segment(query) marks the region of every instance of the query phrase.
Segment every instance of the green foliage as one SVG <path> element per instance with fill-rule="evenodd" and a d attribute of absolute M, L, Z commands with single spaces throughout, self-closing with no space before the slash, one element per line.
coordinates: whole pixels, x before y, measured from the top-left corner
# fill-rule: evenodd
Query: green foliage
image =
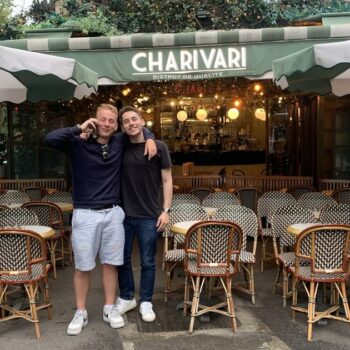
<path fill-rule="evenodd" d="M 220 29 L 255 28 L 285 26 L 297 19 L 322 13 L 331 12 L 350 11 L 350 3 L 337 0 L 213 0 L 201 1 L 189 0 L 185 1 L 173 0 L 113 0 L 105 1 L 97 0 L 93 1 L 87 0 L 66 0 L 65 7 L 67 14 L 63 16 L 54 13 L 53 0 L 35 0 L 27 15 L 32 24 L 26 28 L 38 28 L 74 26 L 88 35 L 114 35 L 124 33 L 151 32 L 181 32 L 201 30 Z"/>

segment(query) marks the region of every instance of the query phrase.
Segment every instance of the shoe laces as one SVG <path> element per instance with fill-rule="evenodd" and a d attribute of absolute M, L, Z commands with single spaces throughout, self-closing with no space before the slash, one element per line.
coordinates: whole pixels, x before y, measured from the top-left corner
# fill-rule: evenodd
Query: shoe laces
<path fill-rule="evenodd" d="M 146 313 L 150 313 L 153 312 L 153 306 L 151 302 L 144 302 L 140 305 L 142 305 L 142 311 Z"/>
<path fill-rule="evenodd" d="M 87 312 L 85 311 L 77 310 L 75 313 L 74 317 L 73 318 L 72 323 L 77 323 L 84 322 L 84 318 L 88 317 L 87 316 Z"/>

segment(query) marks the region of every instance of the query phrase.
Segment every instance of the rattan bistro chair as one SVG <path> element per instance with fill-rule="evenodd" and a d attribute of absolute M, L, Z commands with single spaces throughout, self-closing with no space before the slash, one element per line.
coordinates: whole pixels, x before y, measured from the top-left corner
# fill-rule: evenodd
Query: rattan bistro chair
<path fill-rule="evenodd" d="M 50 254 L 50 259 L 52 264 L 54 277 L 56 280 L 57 276 L 57 261 L 62 261 L 62 265 L 64 268 L 64 241 L 63 218 L 62 213 L 60 208 L 56 204 L 47 202 L 30 202 L 22 205 L 22 208 L 26 208 L 34 212 L 38 217 L 40 225 L 45 226 L 52 227 L 55 231 L 55 235 L 49 239 L 46 240 Z"/>
<path fill-rule="evenodd" d="M 196 195 L 187 193 L 180 193 L 176 194 L 173 194 L 172 203 L 172 207 L 174 207 L 180 204 L 190 204 L 201 205 L 201 201 L 200 200 Z"/>
<path fill-rule="evenodd" d="M 190 191 L 190 194 L 192 194 L 198 197 L 201 203 L 210 193 L 214 192 L 215 191 L 211 188 L 195 188 Z"/>
<path fill-rule="evenodd" d="M 226 205 L 240 205 L 240 201 L 239 200 L 234 194 L 227 192 L 213 192 L 215 193 L 210 193 L 202 202 L 202 206 L 205 207 L 211 207 L 218 208 L 222 207 Z"/>
<path fill-rule="evenodd" d="M 10 190 L 12 191 L 8 191 L 0 196 L 0 204 L 6 205 L 17 204 L 22 204 L 30 201 L 30 199 L 27 194 L 20 191 L 14 190 Z"/>
<path fill-rule="evenodd" d="M 302 194 L 298 200 L 299 204 L 304 207 L 311 210 L 317 210 L 319 211 L 328 206 L 336 204 L 336 201 L 331 197 L 323 193 L 319 192 L 309 192 Z"/>
<path fill-rule="evenodd" d="M 241 187 L 234 189 L 232 193 L 236 195 L 238 198 L 242 206 L 248 207 L 256 213 L 257 209 L 257 204 L 258 200 L 262 194 L 262 191 L 258 188 L 251 186 L 247 187 Z"/>
<path fill-rule="evenodd" d="M 350 204 L 350 187 L 343 187 L 333 191 L 332 196 L 332 198 L 336 200 L 338 204 Z"/>
<path fill-rule="evenodd" d="M 350 205 L 348 204 L 333 204 L 335 205 L 330 205 L 326 207 L 321 210 L 319 220 L 323 223 L 341 224 L 345 224 L 350 225 Z"/>
<path fill-rule="evenodd" d="M 35 212 L 32 211 L 26 208 L 18 207 L 20 208 L 6 209 L 0 210 L 0 228 L 9 227 L 13 227 L 25 225 L 39 225 L 39 221 L 38 217 Z"/>
<path fill-rule="evenodd" d="M 48 193 L 46 188 L 44 188 L 36 186 L 29 186 L 21 189 L 21 191 L 27 195 L 31 201 L 41 201 L 45 195 L 49 194 Z"/>
<path fill-rule="evenodd" d="M 313 186 L 303 185 L 295 185 L 297 186 L 288 187 L 287 189 L 287 193 L 290 193 L 297 201 L 304 193 L 315 192 L 316 192 L 316 190 Z"/>
<path fill-rule="evenodd" d="M 328 318 L 350 322 L 350 312 L 346 292 L 346 282 L 349 277 L 349 267 L 350 225 L 326 225 L 314 226 L 303 231 L 298 235 L 296 243 L 295 252 L 296 258 L 295 265 L 289 268 L 293 276 L 293 297 L 292 316 L 295 317 L 295 312 L 300 312 L 307 313 L 308 317 L 308 333 L 307 337 L 308 341 L 312 341 L 313 324 L 324 318 Z M 326 310 L 318 311 L 316 307 L 317 305 L 317 296 L 318 288 L 320 283 L 328 283 L 334 286 L 335 295 L 333 299 L 333 305 L 330 305 Z M 308 296 L 308 308 L 297 306 L 297 282 L 301 282 Z M 339 296 L 342 301 L 344 308 L 345 316 L 339 315 Z M 305 260 L 309 262 L 307 266 Z"/>
<path fill-rule="evenodd" d="M 34 323 L 36 336 L 39 340 L 40 336 L 40 330 L 38 316 L 38 310 L 47 309 L 49 319 L 51 319 L 51 304 L 49 300 L 47 272 L 46 267 L 46 245 L 44 239 L 35 233 L 30 231 L 13 229 L 0 229 L 0 307 L 2 315 L 0 322 L 11 320 L 15 318 L 22 318 Z M 18 309 L 13 305 L 8 304 L 6 295 L 9 287 L 15 285 L 23 285 L 29 302 L 29 309 Z M 40 290 L 43 290 L 43 299 L 42 303 L 38 304 L 39 295 L 39 284 L 42 284 Z"/>
<path fill-rule="evenodd" d="M 211 219 L 215 220 L 232 222 L 236 224 L 242 229 L 243 237 L 242 248 L 239 257 L 239 263 L 242 267 L 246 280 L 241 282 L 237 282 L 233 284 L 233 288 L 234 288 L 250 295 L 252 303 L 255 304 L 255 294 L 254 267 L 256 260 L 256 252 L 258 232 L 258 220 L 256 214 L 250 209 L 244 206 L 230 205 L 218 209 Z M 251 250 L 248 250 L 247 243 L 248 236 L 249 237 L 253 238 L 253 245 Z M 232 260 L 234 261 L 235 257 L 234 255 Z"/>
<path fill-rule="evenodd" d="M 279 282 L 282 273 L 283 308 L 286 304 L 287 298 L 292 296 L 291 291 L 289 291 L 289 273 L 288 268 L 294 265 L 295 259 L 294 249 L 295 243 L 295 237 L 287 232 L 288 226 L 299 223 L 311 223 L 316 222 L 314 214 L 309 210 L 300 206 L 298 203 L 292 205 L 280 207 L 273 214 L 271 223 L 273 234 L 273 240 L 276 242 L 278 238 L 277 272 L 274 284 L 273 293 L 274 295 L 277 287 L 281 286 Z"/>
<path fill-rule="evenodd" d="M 185 203 L 174 207 L 170 214 L 170 220 L 168 225 L 163 234 L 164 240 L 163 261 L 165 265 L 166 278 L 165 280 L 164 299 L 167 303 L 169 293 L 182 287 L 184 285 L 172 287 L 172 282 L 174 269 L 180 264 L 182 264 L 184 260 L 184 248 L 185 236 L 178 234 L 174 234 L 171 230 L 171 226 L 178 222 L 198 220 L 207 220 L 208 216 L 204 209 L 198 205 Z"/>
<path fill-rule="evenodd" d="M 209 312 L 216 312 L 230 317 L 233 331 L 236 332 L 236 320 L 234 308 L 234 304 L 231 290 L 232 276 L 238 272 L 238 258 L 232 264 L 232 256 L 239 256 L 242 244 L 243 236 L 242 232 L 239 226 L 231 222 L 211 221 L 203 221 L 192 226 L 186 236 L 185 247 L 185 259 L 184 263 L 185 277 L 184 314 L 186 316 L 188 304 L 191 306 L 191 316 L 189 332 L 193 333 L 194 322 L 196 317 Z M 205 280 L 212 278 L 219 278 L 225 292 L 225 301 L 219 303 L 215 305 L 206 305 L 200 304 L 200 296 L 202 292 Z M 190 295 L 189 280 L 193 288 L 193 296 L 190 301 Z M 227 307 L 227 310 L 222 310 L 223 307 Z"/>
<path fill-rule="evenodd" d="M 264 262 L 267 261 L 276 259 L 277 247 L 274 241 L 274 253 L 266 253 L 266 246 L 269 240 L 273 237 L 273 233 L 271 227 L 271 219 L 274 211 L 280 207 L 295 204 L 296 201 L 291 194 L 278 191 L 269 191 L 271 192 L 266 192 L 258 199 L 257 210 L 257 214 L 259 221 L 259 233 L 261 236 L 262 241 L 261 266 L 261 273 L 264 269 Z"/>

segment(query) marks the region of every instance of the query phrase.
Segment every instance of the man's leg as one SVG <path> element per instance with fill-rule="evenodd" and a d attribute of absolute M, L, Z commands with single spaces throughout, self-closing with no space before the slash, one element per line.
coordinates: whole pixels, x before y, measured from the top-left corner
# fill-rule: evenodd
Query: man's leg
<path fill-rule="evenodd" d="M 114 266 L 107 264 L 102 264 L 102 280 L 104 291 L 105 305 L 111 305 L 115 303 L 116 287 L 117 283 L 116 282 L 117 278 L 116 274 L 117 272 L 115 266 Z"/>
<path fill-rule="evenodd" d="M 86 310 L 86 304 L 87 298 L 90 282 L 90 271 L 83 271 L 75 270 L 74 278 L 73 283 L 74 287 L 75 295 L 76 306 L 77 310 Z"/>
<path fill-rule="evenodd" d="M 157 219 L 138 219 L 137 234 L 139 245 L 141 265 L 140 292 L 140 312 L 142 315 L 142 319 L 147 322 L 152 322 L 156 318 L 152 308 L 152 300 L 154 288 L 156 265 L 155 260 L 157 244 L 158 234 L 156 227 Z"/>

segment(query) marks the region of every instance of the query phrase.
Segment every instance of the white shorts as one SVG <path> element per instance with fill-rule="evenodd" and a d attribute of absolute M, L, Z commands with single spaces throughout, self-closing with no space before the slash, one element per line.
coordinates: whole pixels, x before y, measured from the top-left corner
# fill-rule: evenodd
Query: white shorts
<path fill-rule="evenodd" d="M 96 265 L 96 258 L 99 251 L 100 264 L 106 264 L 118 266 L 123 264 L 123 256 L 125 237 L 123 225 L 123 221 L 125 216 L 124 212 L 121 207 L 117 206 L 109 209 L 96 210 L 88 209 L 74 209 L 72 221 L 72 245 L 74 254 L 75 266 L 76 270 L 85 271 L 90 271 L 94 269 Z"/>

